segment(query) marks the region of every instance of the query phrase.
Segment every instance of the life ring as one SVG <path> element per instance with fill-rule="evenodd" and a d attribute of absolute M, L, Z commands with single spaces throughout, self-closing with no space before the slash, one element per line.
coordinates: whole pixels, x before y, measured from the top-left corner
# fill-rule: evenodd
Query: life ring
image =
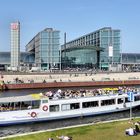
<path fill-rule="evenodd" d="M 48 106 L 46 105 L 43 106 L 43 111 L 47 111 L 48 110 Z"/>
<path fill-rule="evenodd" d="M 36 112 L 32 112 L 31 115 L 31 117 L 35 118 L 37 115 L 37 113 Z"/>

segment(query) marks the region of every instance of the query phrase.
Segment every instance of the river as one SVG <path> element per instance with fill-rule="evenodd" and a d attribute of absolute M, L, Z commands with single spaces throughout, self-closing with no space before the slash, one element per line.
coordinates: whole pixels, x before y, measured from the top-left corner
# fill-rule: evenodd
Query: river
<path fill-rule="evenodd" d="M 70 119 L 59 120 L 55 121 L 44 122 L 20 125 L 16 125 L 10 126 L 0 127 L 0 137 L 8 136 L 9 135 L 20 134 L 28 132 L 32 132 L 37 131 L 51 129 L 56 128 L 69 126 L 81 124 L 86 124 L 96 122 L 111 120 L 114 120 L 124 118 L 128 118 L 129 116 L 129 110 L 127 111 L 121 112 L 108 114 L 95 116 L 89 117 L 82 117 Z M 13 96 L 17 96 L 29 94 L 33 93 L 37 93 L 46 91 L 51 90 L 58 90 L 56 89 L 31 89 L 25 90 L 25 89 L 23 90 L 11 90 L 0 92 L 0 97 Z M 136 107 L 138 108 L 134 108 L 132 112 L 132 117 L 139 117 L 140 115 L 140 107 Z"/>

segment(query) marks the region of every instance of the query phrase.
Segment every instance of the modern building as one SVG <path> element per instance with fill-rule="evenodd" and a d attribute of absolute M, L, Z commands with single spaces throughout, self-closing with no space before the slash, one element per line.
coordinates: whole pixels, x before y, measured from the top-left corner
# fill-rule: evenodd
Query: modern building
<path fill-rule="evenodd" d="M 35 61 L 34 58 L 34 54 L 25 52 L 21 52 L 20 55 L 20 66 L 26 66 L 28 69 L 28 67 L 32 67 L 33 66 Z M 9 52 L 0 52 L 0 70 L 5 70 L 9 67 L 11 66 L 11 53 Z"/>
<path fill-rule="evenodd" d="M 94 68 L 92 67 L 103 69 L 107 69 L 115 67 L 115 68 L 119 65 L 117 64 L 121 64 L 121 51 L 120 53 L 121 47 L 121 39 L 120 30 L 116 29 L 112 29 L 111 27 L 106 27 L 104 28 L 103 28 L 85 35 L 66 43 L 65 44 L 61 46 L 62 56 L 62 66 L 65 67 L 89 67 Z"/>
<path fill-rule="evenodd" d="M 129 71 L 140 71 L 140 53 L 122 53 L 122 70 Z"/>
<path fill-rule="evenodd" d="M 38 67 L 43 70 L 60 69 L 60 51 L 59 53 L 60 45 L 59 40 L 60 38 L 59 33 L 60 35 L 60 31 L 56 30 L 54 30 L 51 28 L 47 28 L 37 34 L 26 46 L 26 51 L 34 53 L 35 59 L 35 66 Z"/>
<path fill-rule="evenodd" d="M 11 30 L 11 67 L 16 67 L 17 69 L 20 65 L 20 23 L 18 22 L 14 22 L 12 23 L 11 24 L 11 28 L 10 26 Z"/>

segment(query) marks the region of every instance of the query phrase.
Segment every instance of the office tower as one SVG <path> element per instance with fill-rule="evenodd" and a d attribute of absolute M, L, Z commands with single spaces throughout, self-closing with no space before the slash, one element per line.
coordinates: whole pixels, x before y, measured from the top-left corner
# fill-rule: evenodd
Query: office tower
<path fill-rule="evenodd" d="M 11 67 L 17 67 L 17 69 L 20 65 L 20 23 L 18 22 L 15 22 L 11 23 Z"/>

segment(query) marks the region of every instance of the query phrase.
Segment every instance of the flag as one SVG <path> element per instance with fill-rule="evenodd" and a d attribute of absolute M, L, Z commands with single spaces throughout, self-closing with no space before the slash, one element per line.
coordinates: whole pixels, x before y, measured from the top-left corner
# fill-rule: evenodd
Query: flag
<path fill-rule="evenodd" d="M 128 101 L 134 101 L 134 94 L 135 93 L 131 92 L 126 93 L 128 94 Z"/>

